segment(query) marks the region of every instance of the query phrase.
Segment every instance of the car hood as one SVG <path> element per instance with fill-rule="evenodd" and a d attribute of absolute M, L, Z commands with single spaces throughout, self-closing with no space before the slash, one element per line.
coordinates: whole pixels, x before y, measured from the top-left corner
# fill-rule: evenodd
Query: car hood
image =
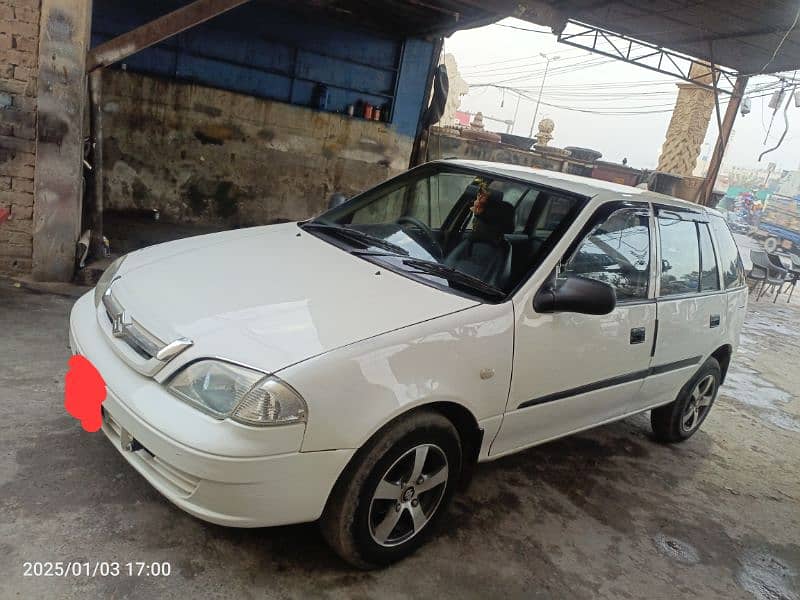
<path fill-rule="evenodd" d="M 130 317 L 165 342 L 186 336 L 195 343 L 174 362 L 178 365 L 203 357 L 223 358 L 272 372 L 311 357 L 379 334 L 474 306 L 479 303 L 426 285 L 381 268 L 301 230 L 295 222 L 201 236 L 148 248 L 128 255 L 112 290 Z"/>

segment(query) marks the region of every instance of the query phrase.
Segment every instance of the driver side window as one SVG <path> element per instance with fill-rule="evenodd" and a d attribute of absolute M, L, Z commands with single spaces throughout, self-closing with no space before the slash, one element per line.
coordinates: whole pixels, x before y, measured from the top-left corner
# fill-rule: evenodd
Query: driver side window
<path fill-rule="evenodd" d="M 601 222 L 595 225 L 563 268 L 562 273 L 566 275 L 575 275 L 597 280 L 611 285 L 615 290 L 619 302 L 647 299 L 650 271 L 650 243 L 649 218 L 646 210 L 633 208 L 624 208 L 615 211 Z"/>

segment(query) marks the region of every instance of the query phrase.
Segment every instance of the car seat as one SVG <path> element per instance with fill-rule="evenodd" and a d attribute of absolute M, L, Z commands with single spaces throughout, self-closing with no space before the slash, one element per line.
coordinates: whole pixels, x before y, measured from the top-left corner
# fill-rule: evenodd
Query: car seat
<path fill-rule="evenodd" d="M 467 274 L 474 276 L 495 287 L 505 290 L 510 283 L 512 264 L 512 245 L 502 236 L 513 233 L 515 224 L 515 211 L 512 205 L 504 201 L 502 191 L 491 190 L 483 211 L 480 215 L 476 215 L 474 230 L 452 250 L 445 260 L 445 264 Z"/>

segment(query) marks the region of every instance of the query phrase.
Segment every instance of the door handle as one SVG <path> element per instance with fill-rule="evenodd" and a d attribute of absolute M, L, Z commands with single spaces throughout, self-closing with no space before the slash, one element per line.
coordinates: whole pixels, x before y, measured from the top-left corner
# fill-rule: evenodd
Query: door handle
<path fill-rule="evenodd" d="M 632 328 L 630 332 L 630 344 L 640 344 L 645 342 L 646 336 L 646 330 L 643 326 L 638 328 Z"/>
<path fill-rule="evenodd" d="M 721 317 L 717 314 L 718 315 L 711 315 L 710 317 L 709 324 L 710 328 L 714 328 L 719 326 L 721 321 Z"/>

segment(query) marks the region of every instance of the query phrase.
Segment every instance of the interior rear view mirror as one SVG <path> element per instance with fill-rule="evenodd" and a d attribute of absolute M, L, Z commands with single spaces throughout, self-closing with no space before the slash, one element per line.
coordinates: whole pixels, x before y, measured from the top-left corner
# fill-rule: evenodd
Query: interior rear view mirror
<path fill-rule="evenodd" d="M 567 312 L 596 315 L 603 315 L 611 313 L 616 305 L 616 296 L 613 287 L 608 284 L 592 279 L 576 276 L 569 276 L 557 280 L 553 278 L 544 285 L 535 296 L 533 305 L 535 310 L 540 313 Z"/>
<path fill-rule="evenodd" d="M 348 199 L 343 193 L 337 192 L 330 195 L 328 202 L 328 209 L 332 209 L 337 207 L 346 202 Z"/>

